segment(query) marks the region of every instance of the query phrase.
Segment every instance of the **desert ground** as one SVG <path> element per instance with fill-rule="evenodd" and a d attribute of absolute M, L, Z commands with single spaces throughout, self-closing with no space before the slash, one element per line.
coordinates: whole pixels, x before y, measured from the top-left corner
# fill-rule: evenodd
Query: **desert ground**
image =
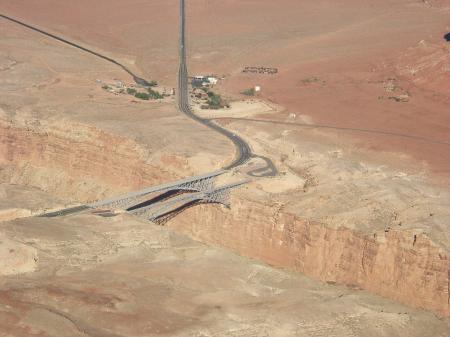
<path fill-rule="evenodd" d="M 0 17 L 0 66 L 0 336 L 446 336 L 450 336 L 450 43 L 443 38 L 450 30 L 450 1 L 363 0 L 282 1 L 188 0 L 188 64 L 191 74 L 214 74 L 223 79 L 213 88 L 232 103 L 230 109 L 208 110 L 193 107 L 198 115 L 212 120 L 244 137 L 255 153 L 272 159 L 279 172 L 278 176 L 255 179 L 231 195 L 231 210 L 215 204 L 191 207 L 161 227 L 127 213 L 105 218 L 90 212 L 55 218 L 36 217 L 46 211 L 74 206 L 137 189 L 219 169 L 234 159 L 235 151 L 232 142 L 179 113 L 174 95 L 161 100 L 142 101 L 126 94 L 115 94 L 104 89 L 105 82 L 134 85 L 131 77 L 117 66 Z M 78 43 L 119 61 L 144 78 L 158 81 L 159 87 L 176 88 L 178 60 L 178 1 L 54 1 L 0 0 L 0 12 Z M 228 174 L 225 181 L 246 177 L 246 172 L 263 164 L 256 158 Z M 276 75 L 242 73 L 245 66 L 277 67 Z M 254 97 L 245 97 L 240 92 L 257 85 L 263 89 Z"/>

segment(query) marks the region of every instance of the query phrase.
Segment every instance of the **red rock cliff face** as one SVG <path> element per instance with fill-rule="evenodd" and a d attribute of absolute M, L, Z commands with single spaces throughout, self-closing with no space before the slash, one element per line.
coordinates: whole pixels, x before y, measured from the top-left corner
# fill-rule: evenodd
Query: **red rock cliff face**
<path fill-rule="evenodd" d="M 59 124 L 35 127 L 16 126 L 0 120 L 0 180 L 20 184 L 34 186 L 53 193 L 58 196 L 80 201 L 87 201 L 101 197 L 105 192 L 111 194 L 135 189 L 141 186 L 154 184 L 169 180 L 174 179 L 174 172 L 164 171 L 159 167 L 147 163 L 145 159 L 148 155 L 145 150 L 132 141 L 125 138 L 108 134 L 92 127 L 69 124 Z"/>
<path fill-rule="evenodd" d="M 450 260 L 446 252 L 432 243 L 426 235 L 415 235 L 407 231 L 392 231 L 373 234 L 366 234 L 346 228 L 332 229 L 323 224 L 308 221 L 294 215 L 281 211 L 280 207 L 263 205 L 257 202 L 234 198 L 232 211 L 224 211 L 218 206 L 205 205 L 188 209 L 183 215 L 172 221 L 171 226 L 200 240 L 232 249 L 238 253 L 264 261 L 272 265 L 298 271 L 323 281 L 355 286 L 398 301 L 411 306 L 428 309 L 445 316 L 450 316 L 449 284 L 450 270 Z"/>
<path fill-rule="evenodd" d="M 434 244 L 424 235 L 418 235 L 405 231 L 394 231 L 371 234 L 365 234 L 346 228 L 330 228 L 323 224 L 308 221 L 285 211 L 278 205 L 270 205 L 235 196 L 232 211 L 210 205 L 191 208 L 171 222 L 171 226 L 203 241 L 229 248 L 240 254 L 255 258 L 276 266 L 295 270 L 324 281 L 356 286 L 412 306 L 425 308 L 450 317 L 449 289 L 450 265 L 448 254 Z M 58 126 L 33 128 L 19 127 L 0 121 L 0 176 L 2 180 L 35 186 L 58 195 L 80 201 L 96 199 L 106 191 L 110 194 L 174 179 L 173 173 L 164 171 L 147 163 L 145 151 L 132 141 L 104 133 L 94 128 L 78 126 Z"/>

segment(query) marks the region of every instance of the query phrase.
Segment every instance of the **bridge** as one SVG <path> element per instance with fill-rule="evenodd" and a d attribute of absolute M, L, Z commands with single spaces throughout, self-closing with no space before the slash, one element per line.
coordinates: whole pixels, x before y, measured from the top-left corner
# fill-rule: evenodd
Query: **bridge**
<path fill-rule="evenodd" d="M 195 121 L 204 125 L 232 141 L 236 148 L 236 157 L 232 163 L 226 166 L 223 170 L 189 178 L 175 182 L 148 188 L 112 198 L 88 204 L 64 209 L 39 215 L 43 217 L 54 217 L 89 211 L 106 217 L 108 213 L 114 217 L 114 210 L 124 210 L 134 214 L 145 216 L 154 221 L 159 221 L 175 215 L 187 207 L 200 203 L 219 203 L 229 207 L 229 191 L 249 181 L 231 184 L 217 188 L 214 187 L 214 180 L 220 175 L 247 162 L 252 158 L 260 158 L 266 163 L 265 167 L 247 172 L 248 175 L 255 177 L 268 177 L 277 175 L 277 169 L 270 159 L 253 153 L 248 143 L 241 137 L 208 119 L 204 119 L 194 114 L 189 104 L 188 75 L 186 57 L 185 18 L 185 0 L 180 0 L 180 65 L 178 83 L 179 88 L 178 103 L 180 111 Z M 56 35 L 0 13 L 0 18 L 8 20 L 38 33 L 66 44 L 116 65 L 132 76 L 136 83 L 145 86 L 150 85 L 147 81 L 137 76 L 121 63 L 110 57 Z M 155 193 L 160 194 L 152 197 Z"/>
<path fill-rule="evenodd" d="M 143 207 L 132 209 L 133 210 L 127 209 L 130 213 L 147 219 L 158 224 L 163 224 L 186 209 L 195 205 L 203 203 L 212 203 L 221 204 L 229 208 L 231 207 L 230 200 L 230 193 L 231 189 L 236 188 L 249 182 L 247 180 L 242 181 L 203 191 L 179 195 L 171 199 L 158 202 Z"/>
<path fill-rule="evenodd" d="M 65 209 L 40 215 L 42 217 L 52 217 L 63 216 L 75 213 L 90 211 L 94 214 L 105 216 L 115 216 L 115 211 L 122 210 L 162 225 L 186 209 L 198 204 L 211 203 L 221 204 L 230 209 L 230 191 L 249 182 L 249 180 L 245 180 L 225 185 L 219 187 L 215 187 L 215 181 L 217 177 L 227 172 L 225 169 L 202 175 L 195 176 L 169 183 L 150 187 L 111 198 L 80 206 Z"/>
<path fill-rule="evenodd" d="M 91 208 L 126 209 L 124 210 L 135 208 L 145 202 L 146 202 L 143 198 L 151 194 L 159 192 L 167 194 L 165 195 L 158 196 L 158 198 L 169 197 L 172 192 L 176 193 L 184 191 L 196 192 L 210 190 L 214 185 L 214 179 L 228 171 L 222 170 L 202 175 L 190 177 L 185 179 L 136 191 L 119 196 L 89 204 L 87 205 Z"/>

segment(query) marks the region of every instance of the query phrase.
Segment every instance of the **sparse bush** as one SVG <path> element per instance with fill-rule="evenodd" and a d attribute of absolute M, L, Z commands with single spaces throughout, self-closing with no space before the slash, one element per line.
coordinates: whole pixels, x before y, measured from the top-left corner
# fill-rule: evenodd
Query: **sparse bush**
<path fill-rule="evenodd" d="M 150 81 L 148 85 L 151 87 L 154 87 L 158 85 L 157 81 L 153 80 L 151 81 Z"/>
<path fill-rule="evenodd" d="M 137 92 L 135 89 L 131 88 L 127 88 L 127 93 L 130 95 L 135 95 Z"/>
<path fill-rule="evenodd" d="M 318 83 L 324 85 L 326 82 L 323 80 L 314 76 L 300 80 L 304 84 L 309 84 Z"/>
<path fill-rule="evenodd" d="M 215 93 L 211 91 L 208 91 L 207 94 L 209 98 L 206 102 L 210 109 L 219 109 L 224 107 L 228 105 L 228 103 L 224 101 L 220 95 Z"/>
<path fill-rule="evenodd" d="M 149 100 L 150 97 L 149 94 L 141 92 L 136 92 L 134 96 L 137 98 L 144 100 Z"/>
<path fill-rule="evenodd" d="M 109 86 L 105 84 L 105 85 L 102 86 L 102 89 L 107 90 L 111 88 Z"/>
<path fill-rule="evenodd" d="M 247 96 L 255 96 L 255 92 L 256 93 L 254 88 L 250 88 L 250 89 L 245 90 L 242 92 L 240 93 Z"/>
<path fill-rule="evenodd" d="M 148 94 L 151 99 L 161 99 L 165 97 L 160 93 L 159 92 L 154 90 L 150 88 L 148 88 Z"/>

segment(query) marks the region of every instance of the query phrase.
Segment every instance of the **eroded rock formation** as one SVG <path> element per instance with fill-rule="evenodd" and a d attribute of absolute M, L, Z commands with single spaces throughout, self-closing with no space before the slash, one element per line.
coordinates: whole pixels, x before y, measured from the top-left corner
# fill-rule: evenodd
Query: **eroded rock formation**
<path fill-rule="evenodd" d="M 386 297 L 394 299 L 411 306 L 429 309 L 446 316 L 450 316 L 449 280 L 450 274 L 450 259 L 447 251 L 436 245 L 424 234 L 416 234 L 412 231 L 390 230 L 369 234 L 342 227 L 338 228 L 331 228 L 323 224 L 306 220 L 284 211 L 277 205 L 270 206 L 241 196 L 234 198 L 232 211 L 223 211 L 220 207 L 202 206 L 187 210 L 184 217 L 179 217 L 172 223 L 173 227 L 202 241 L 226 247 L 246 256 L 258 259 L 278 267 L 288 268 L 327 282 L 345 284 L 352 287 L 362 288 Z"/>
<path fill-rule="evenodd" d="M 128 190 L 132 190 L 144 185 L 149 185 L 174 178 L 175 173 L 163 168 L 154 166 L 146 161 L 147 154 L 145 149 L 134 142 L 123 137 L 112 135 L 95 128 L 76 124 L 68 124 L 59 123 L 35 126 L 25 126 L 0 120 L 0 132 L 2 136 L 0 140 L 0 181 L 37 187 L 43 190 L 74 201 L 83 202 L 96 199 L 107 194 L 119 193 Z"/>

